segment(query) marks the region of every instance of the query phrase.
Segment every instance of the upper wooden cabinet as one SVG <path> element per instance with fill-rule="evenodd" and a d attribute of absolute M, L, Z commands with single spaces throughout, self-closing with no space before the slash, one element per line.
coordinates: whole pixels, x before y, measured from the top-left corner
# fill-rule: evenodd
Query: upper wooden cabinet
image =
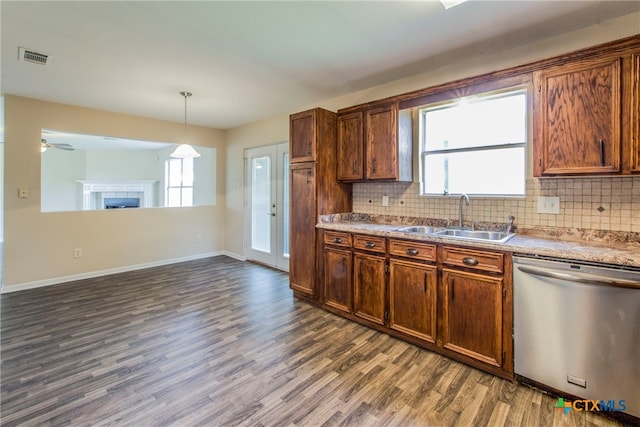
<path fill-rule="evenodd" d="M 364 132 L 363 111 L 339 115 L 337 121 L 337 179 L 343 181 L 358 181 L 364 179 L 364 151 L 363 136 Z"/>
<path fill-rule="evenodd" d="M 337 175 L 339 180 L 346 181 L 380 180 L 389 181 L 412 181 L 412 157 L 411 122 L 401 118 L 398 109 L 398 103 L 389 103 L 381 105 L 370 106 L 354 111 L 350 110 L 338 115 L 338 150 Z M 399 130 L 399 126 L 409 127 L 408 131 Z"/>
<path fill-rule="evenodd" d="M 536 129 L 534 167 L 534 176 L 616 173 L 621 172 L 622 133 L 621 98 L 621 80 L 622 60 L 618 57 L 601 59 L 593 59 L 578 61 L 541 70 L 534 74 L 534 104 Z"/>
<path fill-rule="evenodd" d="M 627 86 L 631 88 L 629 97 L 628 105 L 630 105 L 630 110 L 629 115 L 631 119 L 629 122 L 629 137 L 631 141 L 630 172 L 635 173 L 640 173 L 640 52 L 633 54 L 630 63 L 630 70 Z"/>
<path fill-rule="evenodd" d="M 290 163 L 295 163 L 313 161 L 317 161 L 320 151 L 335 150 L 335 140 L 336 136 L 335 121 L 335 113 L 319 108 L 318 108 L 294 114 L 290 116 Z"/>

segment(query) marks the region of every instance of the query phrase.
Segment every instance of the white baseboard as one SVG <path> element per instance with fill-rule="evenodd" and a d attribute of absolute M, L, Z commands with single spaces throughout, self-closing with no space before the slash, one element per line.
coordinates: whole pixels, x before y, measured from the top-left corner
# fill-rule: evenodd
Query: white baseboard
<path fill-rule="evenodd" d="M 233 252 L 227 251 L 222 251 L 221 254 L 235 259 L 241 261 L 245 261 L 248 259 L 243 255 L 237 254 Z"/>
<path fill-rule="evenodd" d="M 8 293 L 47 286 L 63 283 L 108 275 L 159 266 L 200 259 L 212 257 L 221 255 L 225 255 L 243 261 L 247 260 L 235 254 L 225 251 L 212 252 L 177 258 L 157 261 L 96 271 L 35 281 L 8 286 L 3 287 L 0 291 L 0 293 Z"/>

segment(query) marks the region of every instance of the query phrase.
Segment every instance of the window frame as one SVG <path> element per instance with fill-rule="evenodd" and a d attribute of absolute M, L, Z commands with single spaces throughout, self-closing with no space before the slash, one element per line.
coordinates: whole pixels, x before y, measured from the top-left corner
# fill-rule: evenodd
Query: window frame
<path fill-rule="evenodd" d="M 524 148 L 523 172 L 525 185 L 523 189 L 523 194 L 472 194 L 476 197 L 497 198 L 523 198 L 526 194 L 527 178 L 529 174 L 529 165 L 530 149 L 534 124 L 532 119 L 533 107 L 532 101 L 533 95 L 532 77 L 531 73 L 522 73 L 524 74 L 511 75 L 503 77 L 483 80 L 473 79 L 466 79 L 472 84 L 464 85 L 465 81 L 459 81 L 432 88 L 427 91 L 422 92 L 420 96 L 400 101 L 400 109 L 413 108 L 415 112 L 414 120 L 418 120 L 419 127 L 423 126 L 420 110 L 430 107 L 443 106 L 462 98 L 480 95 L 494 96 L 515 91 L 523 91 L 525 95 L 526 111 L 526 141 L 509 146 L 501 145 L 499 147 L 510 148 L 520 146 Z M 422 140 L 422 128 L 416 134 L 418 156 L 417 160 L 419 173 L 419 195 L 426 197 L 434 197 L 446 195 L 437 193 L 425 193 L 424 164 L 424 144 Z M 496 147 L 489 146 L 484 150 Z M 477 150 L 482 147 L 473 147 Z"/>
<path fill-rule="evenodd" d="M 165 180 L 166 184 L 165 189 L 165 207 L 188 207 L 193 206 L 193 200 L 195 176 L 195 173 L 191 185 L 184 185 L 184 161 L 188 160 L 192 162 L 191 169 L 195 172 L 193 158 L 170 158 L 165 161 Z M 179 163 L 180 167 L 180 186 L 171 185 L 171 163 Z M 170 189 L 178 189 L 180 197 L 180 204 L 176 206 L 169 205 L 170 200 L 169 193 Z M 184 192 L 186 189 L 190 189 L 192 194 L 191 204 L 187 205 L 184 204 Z"/>

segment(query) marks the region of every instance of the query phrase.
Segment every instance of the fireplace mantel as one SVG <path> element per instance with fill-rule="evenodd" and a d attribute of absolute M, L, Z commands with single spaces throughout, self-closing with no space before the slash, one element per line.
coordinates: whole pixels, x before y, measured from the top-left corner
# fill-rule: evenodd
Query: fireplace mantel
<path fill-rule="evenodd" d="M 158 181 L 154 180 L 125 180 L 121 181 L 107 180 L 78 180 L 82 187 L 82 209 L 87 210 L 104 209 L 103 201 L 105 197 L 136 197 L 140 198 L 140 207 L 153 207 L 155 200 L 155 188 Z"/>

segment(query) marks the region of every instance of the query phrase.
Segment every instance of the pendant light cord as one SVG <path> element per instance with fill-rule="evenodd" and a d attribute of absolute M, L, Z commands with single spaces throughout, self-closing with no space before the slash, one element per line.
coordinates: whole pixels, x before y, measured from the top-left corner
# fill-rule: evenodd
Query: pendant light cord
<path fill-rule="evenodd" d="M 184 96 L 184 139 L 183 143 L 187 144 L 187 98 L 191 96 L 192 94 L 193 93 L 187 91 L 183 91 L 179 93 Z"/>

